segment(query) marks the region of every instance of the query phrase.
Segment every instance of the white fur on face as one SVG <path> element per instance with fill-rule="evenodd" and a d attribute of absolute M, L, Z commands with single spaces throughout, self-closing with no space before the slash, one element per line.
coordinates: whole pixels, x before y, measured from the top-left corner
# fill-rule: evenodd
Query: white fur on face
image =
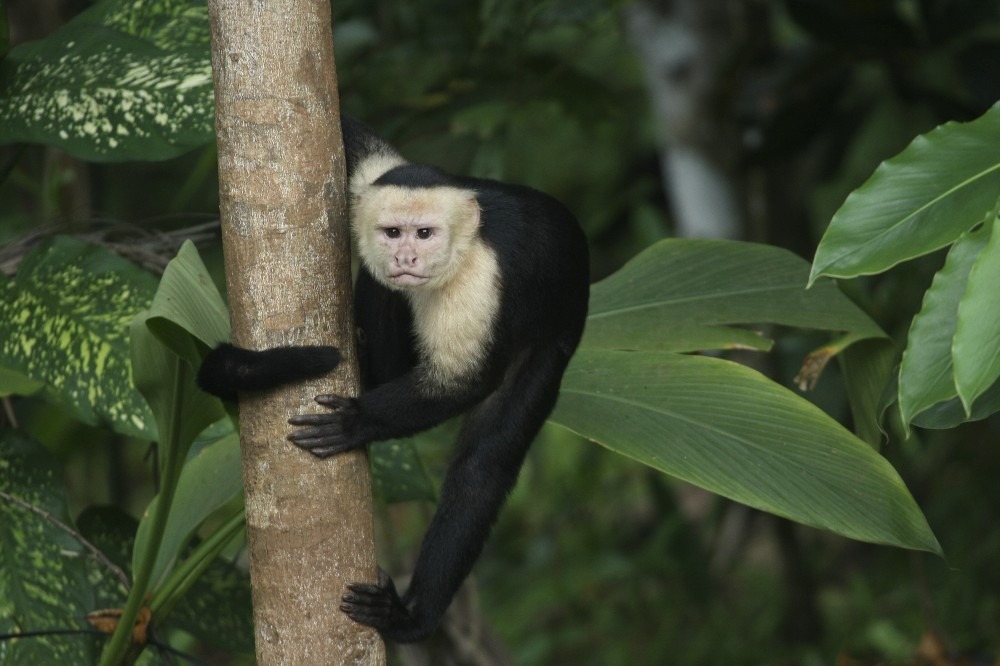
<path fill-rule="evenodd" d="M 427 380 L 440 386 L 449 386 L 469 377 L 478 370 L 488 351 L 500 305 L 501 286 L 499 265 L 494 252 L 479 236 L 480 212 L 474 191 L 450 187 L 418 188 L 373 185 L 360 189 L 355 196 L 352 214 L 352 226 L 362 261 L 373 277 L 387 287 L 402 292 L 408 297 L 414 315 L 418 351 Z M 402 254 L 414 253 L 417 259 L 406 280 L 393 279 L 400 271 L 397 262 L 402 247 Z M 433 238 L 424 241 L 414 239 L 413 234 L 420 228 L 432 228 Z M 388 239 L 385 232 L 389 228 L 398 230 L 400 239 Z M 410 280 L 417 275 L 427 280 Z"/>
<path fill-rule="evenodd" d="M 351 221 L 360 256 L 369 272 L 389 289 L 405 290 L 410 286 L 422 289 L 440 289 L 454 279 L 466 253 L 478 240 L 480 213 L 474 192 L 450 187 L 439 187 L 418 189 L 387 185 L 366 187 L 354 200 Z M 398 271 L 396 264 L 402 238 L 394 240 L 387 238 L 385 231 L 390 228 L 399 230 L 405 238 L 420 228 L 432 229 L 433 236 L 425 241 L 414 240 L 406 251 L 416 253 L 415 272 L 428 279 L 420 285 L 399 284 L 390 278 Z"/>

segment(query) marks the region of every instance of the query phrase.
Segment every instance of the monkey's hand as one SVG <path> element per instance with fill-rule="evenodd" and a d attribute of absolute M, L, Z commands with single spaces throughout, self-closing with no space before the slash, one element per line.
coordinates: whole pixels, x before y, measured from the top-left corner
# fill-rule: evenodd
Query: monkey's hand
<path fill-rule="evenodd" d="M 288 435 L 287 440 L 321 458 L 363 447 L 367 443 L 358 437 L 357 426 L 360 414 L 356 400 L 331 394 L 316 396 L 315 401 L 319 404 L 334 410 L 326 413 L 298 415 L 289 419 L 287 423 L 297 426 L 310 426 L 295 431 Z"/>
<path fill-rule="evenodd" d="M 377 629 L 384 638 L 401 643 L 416 641 L 427 637 L 433 629 L 418 621 L 404 603 L 398 594 L 391 578 L 380 567 L 379 572 L 379 580 L 378 584 L 362 583 L 352 583 L 347 586 L 350 591 L 343 595 L 340 608 L 354 621 Z"/>

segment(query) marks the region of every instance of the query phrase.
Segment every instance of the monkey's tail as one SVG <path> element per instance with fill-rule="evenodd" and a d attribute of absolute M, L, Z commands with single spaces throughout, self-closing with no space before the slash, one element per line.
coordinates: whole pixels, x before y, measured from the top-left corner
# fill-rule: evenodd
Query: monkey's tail
<path fill-rule="evenodd" d="M 198 373 L 197 384 L 206 392 L 229 401 L 235 401 L 240 391 L 260 391 L 275 388 L 281 385 L 321 376 L 338 367 L 342 357 L 338 348 L 330 346 L 287 346 L 258 351 L 244 349 L 225 342 L 209 352 L 203 361 Z"/>

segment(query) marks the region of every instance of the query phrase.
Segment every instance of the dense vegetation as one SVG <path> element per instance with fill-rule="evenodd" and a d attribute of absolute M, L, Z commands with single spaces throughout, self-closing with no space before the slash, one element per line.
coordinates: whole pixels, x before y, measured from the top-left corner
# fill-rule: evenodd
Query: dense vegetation
<path fill-rule="evenodd" d="M 655 119 L 619 2 L 345 2 L 333 7 L 341 107 L 377 127 L 409 157 L 460 172 L 526 183 L 558 196 L 576 211 L 591 241 L 595 283 L 585 341 L 567 376 L 553 423 L 541 436 L 469 588 L 434 646 L 460 660 L 507 654 L 517 664 L 857 663 L 996 659 L 1000 639 L 1000 536 L 992 528 L 1000 394 L 1000 222 L 1000 82 L 1000 8 L 974 0 L 850 3 L 828 0 L 745 3 L 712 93 L 713 116 L 735 131 L 728 147 L 747 242 L 671 238 L 675 221 L 662 187 Z M 132 594 L 153 611 L 152 642 L 217 663 L 250 661 L 249 583 L 241 559 L 238 443 L 222 405 L 195 391 L 190 374 L 204 350 L 229 330 L 222 298 L 206 4 L 198 0 L 48 2 L 8 9 L 12 42 L 0 64 L 0 329 L 0 395 L 5 396 L 0 449 L 0 633 L 87 629 Z M 448 427 L 416 441 L 373 446 L 373 470 L 380 495 L 382 566 L 407 572 L 450 441 Z M 0 641 L 1 663 L 94 663 L 104 637 L 78 633 Z"/>

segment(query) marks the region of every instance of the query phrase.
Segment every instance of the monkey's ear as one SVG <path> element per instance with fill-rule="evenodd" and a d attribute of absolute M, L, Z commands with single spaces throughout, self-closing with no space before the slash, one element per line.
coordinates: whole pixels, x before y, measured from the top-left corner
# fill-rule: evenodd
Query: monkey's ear
<path fill-rule="evenodd" d="M 463 210 L 463 214 L 466 219 L 470 221 L 473 228 L 478 228 L 480 221 L 481 211 L 477 197 L 474 193 L 469 193 L 464 202 Z"/>

